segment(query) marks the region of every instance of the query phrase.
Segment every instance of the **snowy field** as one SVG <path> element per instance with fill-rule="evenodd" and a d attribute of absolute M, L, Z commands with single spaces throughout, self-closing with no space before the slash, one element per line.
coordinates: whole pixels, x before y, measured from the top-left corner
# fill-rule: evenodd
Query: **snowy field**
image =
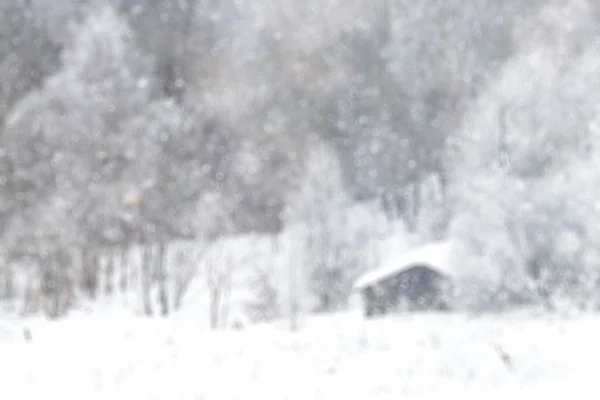
<path fill-rule="evenodd" d="M 600 372 L 600 317 L 471 317 L 456 315 L 427 315 L 389 318 L 365 322 L 358 315 L 350 314 L 305 319 L 301 333 L 291 334 L 283 323 L 255 327 L 237 332 L 210 333 L 195 324 L 189 315 L 163 320 L 146 320 L 112 312 L 105 315 L 75 316 L 63 321 L 51 323 L 40 320 L 0 322 L 0 376 L 4 398 L 22 400 L 49 398 L 65 400 L 218 400 L 241 399 L 247 400 L 382 399 L 477 399 L 598 399 Z M 31 328 L 33 340 L 26 344 L 19 328 L 25 324 Z"/>

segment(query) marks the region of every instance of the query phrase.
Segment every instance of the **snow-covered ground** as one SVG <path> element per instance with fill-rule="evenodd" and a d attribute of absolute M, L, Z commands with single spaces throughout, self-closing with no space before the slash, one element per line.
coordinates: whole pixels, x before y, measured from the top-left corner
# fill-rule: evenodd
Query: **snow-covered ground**
<path fill-rule="evenodd" d="M 56 322 L 33 319 L 0 323 L 0 377 L 2 398 L 24 400 L 47 398 L 66 400 L 198 400 L 259 399 L 264 400 L 365 399 L 462 399 L 597 399 L 600 373 L 600 317 L 470 317 L 462 315 L 421 315 L 388 318 L 366 322 L 356 313 L 305 318 L 300 333 L 290 333 L 283 322 L 253 327 L 237 332 L 208 333 L 187 314 L 166 319 L 144 319 L 113 311 L 92 316 L 78 315 Z M 21 327 L 30 326 L 33 338 L 30 343 L 23 340 Z"/>

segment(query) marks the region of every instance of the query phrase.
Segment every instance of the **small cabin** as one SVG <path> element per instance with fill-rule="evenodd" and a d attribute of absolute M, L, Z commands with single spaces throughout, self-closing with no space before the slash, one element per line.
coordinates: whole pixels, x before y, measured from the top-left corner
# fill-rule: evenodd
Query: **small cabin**
<path fill-rule="evenodd" d="M 354 290 L 360 292 L 362 296 L 365 316 L 369 317 L 394 312 L 433 311 L 446 311 L 451 309 L 450 295 L 453 285 L 454 275 L 450 267 L 450 241 L 445 241 L 419 247 L 390 260 L 379 267 L 371 270 L 359 277 L 354 285 Z"/>

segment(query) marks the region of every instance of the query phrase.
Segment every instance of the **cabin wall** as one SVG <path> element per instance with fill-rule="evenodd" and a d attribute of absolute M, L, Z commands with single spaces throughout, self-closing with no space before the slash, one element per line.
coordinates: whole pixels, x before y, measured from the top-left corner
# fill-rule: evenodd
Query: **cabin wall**
<path fill-rule="evenodd" d="M 408 312 L 413 311 L 425 311 L 429 310 L 444 311 L 451 308 L 446 295 L 446 289 L 452 284 L 447 277 L 427 267 L 414 267 L 384 281 L 363 290 L 363 297 L 366 317 L 386 314 L 391 312 L 400 311 Z"/>

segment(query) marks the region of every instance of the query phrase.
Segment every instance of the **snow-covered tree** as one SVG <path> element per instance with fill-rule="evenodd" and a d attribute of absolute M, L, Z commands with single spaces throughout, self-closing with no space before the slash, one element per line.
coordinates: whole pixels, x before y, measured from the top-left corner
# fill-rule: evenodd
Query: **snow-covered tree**
<path fill-rule="evenodd" d="M 101 256 L 125 251 L 134 244 L 145 246 L 143 294 L 147 312 L 150 308 L 149 293 L 156 282 L 162 314 L 171 310 L 170 277 L 165 262 L 169 241 L 197 236 L 215 237 L 226 229 L 196 218 L 199 204 L 206 200 L 205 192 L 218 193 L 224 199 L 235 191 L 237 181 L 227 179 L 235 156 L 233 137 L 215 114 L 197 105 L 190 107 L 172 99 L 161 99 L 153 61 L 140 50 L 125 19 L 107 5 L 91 9 L 87 18 L 73 29 L 72 40 L 62 55 L 62 68 L 46 80 L 42 87 L 23 98 L 9 115 L 3 138 L 2 168 L 9 174 L 1 199 L 3 216 L 8 219 L 27 211 L 28 207 L 42 207 L 51 199 L 58 197 L 70 220 L 63 229 L 76 229 L 78 242 L 75 246 L 80 252 L 78 278 L 90 296 L 96 296 Z M 225 210 L 224 205 L 210 211 L 216 215 Z M 226 210 L 229 218 L 236 208 L 231 207 Z M 113 265 L 110 261 L 107 265 L 109 274 Z M 225 190 L 224 181 L 231 185 Z M 74 233 L 64 232 L 66 238 Z"/>
<path fill-rule="evenodd" d="M 172 100 L 151 103 L 143 112 L 131 119 L 125 127 L 126 134 L 132 142 L 128 150 L 134 157 L 125 175 L 128 182 L 134 182 L 135 186 L 130 187 L 130 196 L 135 199 L 135 204 L 131 207 L 130 222 L 135 227 L 134 231 L 138 233 L 136 240 L 146 246 L 158 245 L 159 249 L 156 261 L 156 270 L 161 300 L 162 313 L 168 313 L 171 305 L 165 304 L 171 296 L 167 292 L 168 277 L 165 264 L 166 247 L 170 241 L 183 238 L 192 238 L 196 236 L 196 211 L 198 201 L 204 190 L 206 172 L 204 161 L 200 158 L 206 144 L 203 139 L 206 125 L 195 125 L 190 122 L 194 116 L 192 112 L 184 109 Z"/>
<path fill-rule="evenodd" d="M 302 248 L 302 259 L 299 274 L 299 288 L 305 287 L 314 299 L 314 308 L 323 311 L 330 311 L 344 304 L 348 291 L 348 285 L 357 267 L 356 262 L 357 243 L 353 243 L 352 238 L 346 227 L 348 216 L 345 212 L 351 202 L 343 180 L 342 172 L 337 155 L 326 144 L 318 143 L 310 154 L 305 164 L 305 174 L 298 186 L 298 191 L 292 195 L 288 204 L 287 221 L 290 227 L 296 223 L 301 225 L 304 236 L 298 245 Z"/>
<path fill-rule="evenodd" d="M 557 297 L 571 297 L 582 290 L 582 282 L 589 282 L 598 272 L 595 254 L 598 244 L 594 234 L 596 201 L 590 191 L 599 184 L 594 170 L 598 152 L 598 110 L 597 95 L 600 83 L 596 72 L 600 62 L 600 51 L 597 45 L 591 44 L 576 57 L 565 57 L 562 49 L 547 47 L 523 54 L 510 61 L 502 71 L 499 79 L 477 102 L 467 116 L 459 140 L 463 158 L 457 164 L 454 190 L 458 200 L 452 231 L 462 244 L 461 262 L 476 285 L 493 294 L 495 302 L 543 302 L 551 307 Z M 578 303 L 592 299 L 577 299 Z"/>
<path fill-rule="evenodd" d="M 7 118 L 2 139 L 7 176 L 2 192 L 5 218 L 14 219 L 8 226 L 24 228 L 32 233 L 28 239 L 12 243 L 30 246 L 28 256 L 33 252 L 42 258 L 49 250 L 41 246 L 52 237 L 53 251 L 91 248 L 97 250 L 97 246 L 124 240 L 123 233 L 114 227 L 122 210 L 117 196 L 124 157 L 120 124 L 149 100 L 149 77 L 146 73 L 143 58 L 136 57 L 136 51 L 127 37 L 129 29 L 120 17 L 108 7 L 92 14 L 76 32 L 73 43 L 63 53 L 63 68 L 48 78 L 40 88 L 31 92 L 17 103 Z M 40 215 L 61 215 L 66 220 L 61 223 L 44 224 Z M 12 245 L 9 239 L 4 245 L 8 253 L 20 257 L 25 255 Z M 74 260 L 70 257 L 67 263 L 63 260 L 60 269 L 75 268 Z M 33 218 L 31 227 L 17 221 L 23 218 Z M 85 280 L 88 265 L 81 265 L 82 273 L 78 278 Z M 12 230 L 6 233 L 8 239 L 21 236 Z M 48 279 L 59 279 L 45 274 Z"/>

